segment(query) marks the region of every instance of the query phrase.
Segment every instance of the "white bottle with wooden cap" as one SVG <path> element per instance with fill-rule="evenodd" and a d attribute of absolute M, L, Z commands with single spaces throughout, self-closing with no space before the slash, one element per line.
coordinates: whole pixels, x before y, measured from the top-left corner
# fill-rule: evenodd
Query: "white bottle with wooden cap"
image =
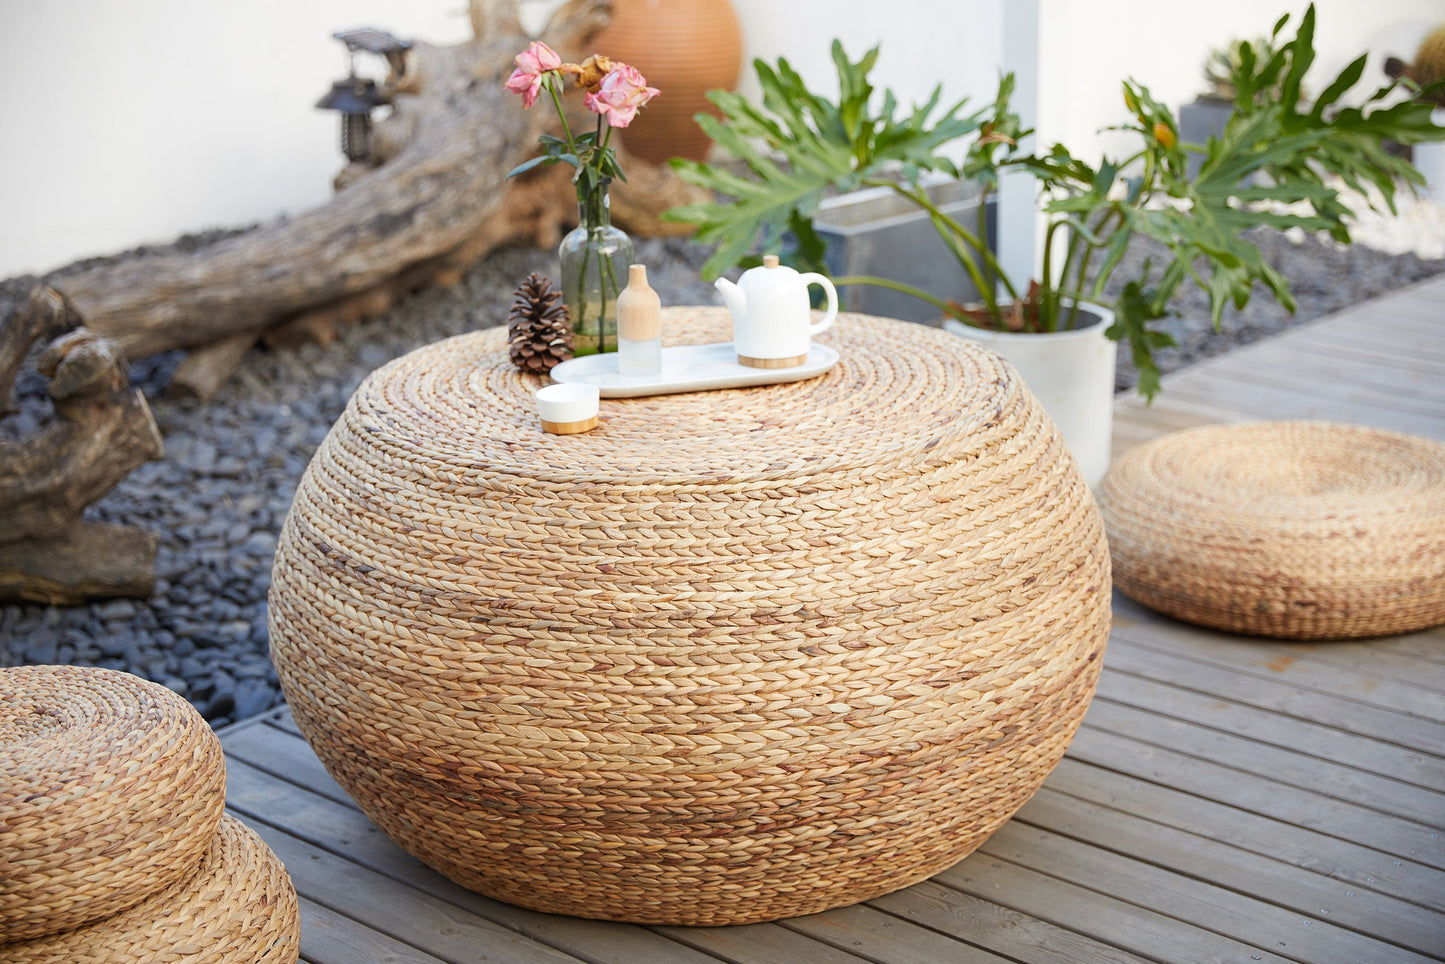
<path fill-rule="evenodd" d="M 645 264 L 631 264 L 629 270 L 628 285 L 618 296 L 618 372 L 623 375 L 641 376 L 658 374 L 661 370 L 661 308 L 659 295 L 649 286 Z"/>

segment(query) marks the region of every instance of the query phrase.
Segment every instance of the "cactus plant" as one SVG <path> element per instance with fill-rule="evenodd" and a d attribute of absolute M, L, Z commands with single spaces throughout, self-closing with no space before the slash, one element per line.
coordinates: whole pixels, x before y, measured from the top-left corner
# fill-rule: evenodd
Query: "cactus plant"
<path fill-rule="evenodd" d="M 1241 66 L 1241 48 L 1246 42 L 1235 40 L 1223 46 L 1212 50 L 1203 67 L 1202 74 L 1207 89 L 1200 99 L 1213 102 L 1233 104 L 1238 96 L 1234 78 Z M 1254 52 L 1256 59 L 1267 62 L 1275 53 L 1271 37 L 1260 37 L 1249 43 Z M 1278 95 L 1280 85 L 1276 84 L 1273 88 L 1261 91 L 1261 95 Z"/>
<path fill-rule="evenodd" d="M 1408 66 L 1406 73 L 1409 78 L 1422 88 L 1428 88 L 1423 96 L 1426 100 L 1445 108 L 1445 86 L 1439 86 L 1429 91 L 1430 86 L 1445 83 L 1445 25 L 1441 25 L 1428 34 L 1422 42 L 1412 63 Z"/>

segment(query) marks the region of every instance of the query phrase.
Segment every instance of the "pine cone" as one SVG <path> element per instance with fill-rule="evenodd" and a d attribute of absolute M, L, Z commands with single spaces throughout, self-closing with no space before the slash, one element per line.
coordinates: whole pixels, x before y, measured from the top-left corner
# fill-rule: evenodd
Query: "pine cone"
<path fill-rule="evenodd" d="M 509 313 L 509 353 L 511 361 L 524 373 L 547 374 L 558 363 L 573 357 L 573 340 L 568 311 L 561 299 L 561 292 L 553 288 L 550 280 L 534 272 L 514 291 L 514 301 Z"/>

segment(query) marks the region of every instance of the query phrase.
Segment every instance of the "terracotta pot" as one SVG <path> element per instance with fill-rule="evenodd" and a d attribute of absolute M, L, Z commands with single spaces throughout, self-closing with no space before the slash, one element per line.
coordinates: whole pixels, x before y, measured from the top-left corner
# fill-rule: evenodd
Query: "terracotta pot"
<path fill-rule="evenodd" d="M 655 164 L 676 156 L 704 160 L 712 142 L 691 118 L 700 111 L 714 112 L 705 92 L 717 88 L 732 89 L 737 84 L 741 63 L 742 45 L 740 28 L 729 0 L 612 0 L 613 20 L 594 40 L 594 51 L 637 67 L 651 85 L 662 91 L 620 135 L 628 153 Z"/>

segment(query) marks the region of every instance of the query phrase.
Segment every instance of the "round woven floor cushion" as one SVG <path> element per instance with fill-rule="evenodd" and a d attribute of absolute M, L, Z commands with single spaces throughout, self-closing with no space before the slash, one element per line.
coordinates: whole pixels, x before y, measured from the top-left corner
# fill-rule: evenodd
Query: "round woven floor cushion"
<path fill-rule="evenodd" d="M 296 894 L 281 862 L 255 833 L 230 815 L 224 815 L 192 873 L 120 913 L 76 929 L 0 947 L 0 962 L 15 964 L 294 964 L 299 954 L 299 910 Z"/>
<path fill-rule="evenodd" d="M 222 749 L 212 730 L 189 703 L 168 689 L 129 674 L 98 668 L 55 666 L 0 668 L 0 943 L 51 933 L 116 913 L 192 874 L 209 845 L 224 808 L 225 773 Z"/>
<path fill-rule="evenodd" d="M 1344 639 L 1411 632 L 1445 622 L 1445 445 L 1428 439 L 1363 427 L 1315 422 L 1282 422 L 1208 426 L 1170 434 L 1132 449 L 1112 467 L 1099 492 L 1118 588 L 1136 601 L 1182 620 L 1242 634 L 1298 639 Z"/>

